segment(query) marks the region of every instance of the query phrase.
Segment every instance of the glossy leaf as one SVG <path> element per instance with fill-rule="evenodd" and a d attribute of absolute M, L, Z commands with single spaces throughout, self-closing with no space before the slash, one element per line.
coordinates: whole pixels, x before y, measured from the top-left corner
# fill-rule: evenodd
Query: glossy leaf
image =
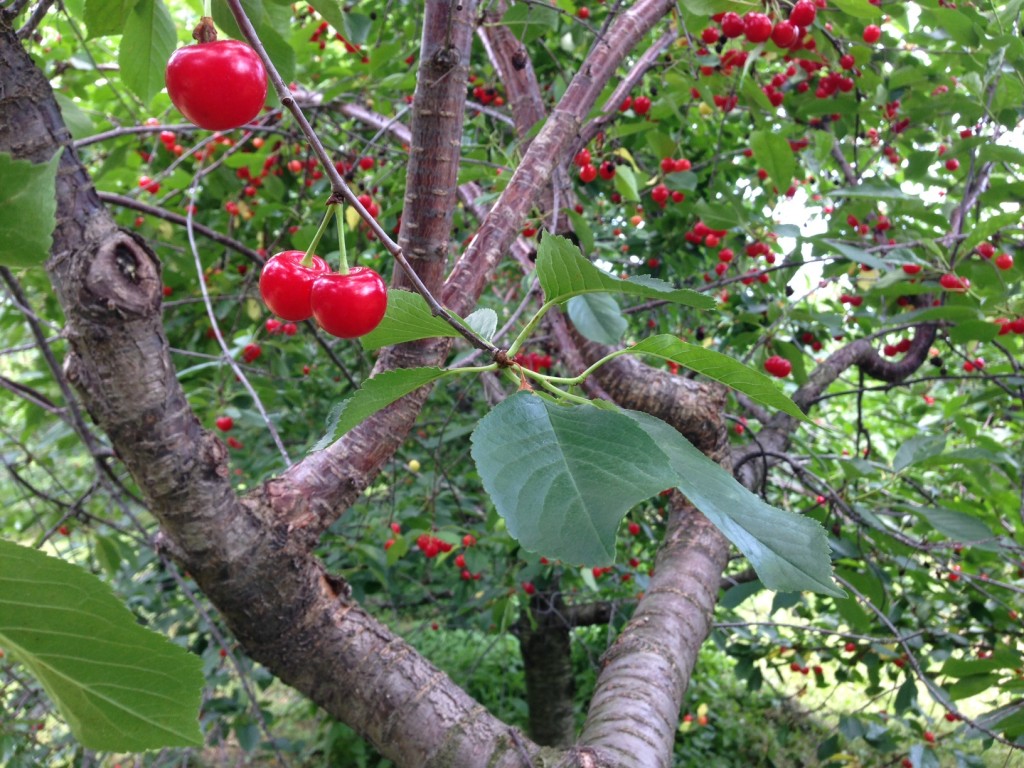
<path fill-rule="evenodd" d="M 177 36 L 174 23 L 163 0 L 152 0 L 137 3 L 125 20 L 118 59 L 121 77 L 125 84 L 145 105 L 165 86 L 165 71 L 167 63 L 177 44 Z"/>
<path fill-rule="evenodd" d="M 371 415 L 406 395 L 448 374 L 440 368 L 426 367 L 418 368 L 398 369 L 384 372 L 364 382 L 361 388 L 333 408 L 329 417 L 326 433 L 310 450 L 315 451 L 322 450 L 348 431 Z"/>
<path fill-rule="evenodd" d="M 559 406 L 537 395 L 521 392 L 503 401 L 479 422 L 472 435 L 472 455 L 484 486 L 512 536 L 526 549 L 570 564 L 609 565 L 614 561 L 616 532 L 624 515 L 633 505 L 673 485 L 676 479 L 667 458 L 647 433 L 622 412 L 599 409 L 589 405 Z"/>
<path fill-rule="evenodd" d="M 675 362 L 745 394 L 761 404 L 781 410 L 806 422 L 807 417 L 792 400 L 781 391 L 771 378 L 722 353 L 683 341 L 669 334 L 660 334 L 647 338 L 629 348 L 631 353 L 650 355 Z"/>
<path fill-rule="evenodd" d="M 769 176 L 780 192 L 785 192 L 792 182 L 796 169 L 796 163 L 788 141 L 779 134 L 766 131 L 759 131 L 751 134 L 750 142 L 756 162 L 767 171 Z"/>
<path fill-rule="evenodd" d="M 620 341 L 627 327 L 627 323 L 616 301 L 608 294 L 587 294 L 571 298 L 567 303 L 567 312 L 576 329 L 586 338 L 601 344 L 613 345 Z"/>
<path fill-rule="evenodd" d="M 421 295 L 406 291 L 393 289 L 388 291 L 388 306 L 382 322 L 370 333 L 360 338 L 360 342 L 364 348 L 371 351 L 382 347 L 426 338 L 441 337 L 455 337 L 460 335 L 447 321 L 432 315 L 430 308 Z"/>
<path fill-rule="evenodd" d="M 561 303 L 576 295 L 599 292 L 623 293 L 646 298 L 656 298 L 698 308 L 710 308 L 714 306 L 713 299 L 688 289 L 678 289 L 663 281 L 647 277 L 640 277 L 624 280 L 609 275 L 584 258 L 577 247 L 563 237 L 545 234 L 538 249 L 537 274 L 547 300 Z"/>
<path fill-rule="evenodd" d="M 0 646 L 28 668 L 52 699 L 79 741 L 89 749 L 134 752 L 172 746 L 197 746 L 202 744 L 198 718 L 203 679 L 200 660 L 160 635 L 142 627 L 105 584 L 81 568 L 35 550 L 0 539 Z"/>
<path fill-rule="evenodd" d="M 846 594 L 834 584 L 828 543 L 824 529 L 815 520 L 770 506 L 743 486 L 729 473 L 698 450 L 677 431 L 664 422 L 642 413 L 627 410 L 627 415 L 646 431 L 671 462 L 676 474 L 676 486 L 748 559 L 765 586 L 776 591 L 810 591 L 840 597 Z"/>

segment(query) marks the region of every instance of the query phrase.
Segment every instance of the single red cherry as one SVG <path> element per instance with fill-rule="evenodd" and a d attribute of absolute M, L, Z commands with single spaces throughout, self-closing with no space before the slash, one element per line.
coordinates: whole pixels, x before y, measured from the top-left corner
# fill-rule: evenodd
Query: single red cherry
<path fill-rule="evenodd" d="M 876 25 L 872 24 L 866 26 L 863 31 L 863 40 L 869 44 L 874 44 L 880 39 L 881 33 L 881 29 Z"/>
<path fill-rule="evenodd" d="M 792 369 L 792 365 L 790 361 L 780 356 L 775 355 L 770 357 L 765 360 L 764 365 L 765 370 L 771 375 L 779 378 L 783 378 L 789 375 Z"/>
<path fill-rule="evenodd" d="M 216 419 L 215 424 L 218 429 L 224 432 L 230 431 L 234 427 L 233 419 L 229 416 L 221 416 Z"/>
<path fill-rule="evenodd" d="M 789 22 L 796 26 L 805 28 L 810 26 L 815 20 L 817 10 L 813 2 L 806 0 L 798 0 L 798 2 L 794 5 L 789 17 Z"/>
<path fill-rule="evenodd" d="M 951 273 L 941 275 L 940 284 L 946 290 L 962 292 L 966 291 L 971 282 L 967 279 Z"/>
<path fill-rule="evenodd" d="M 742 36 L 744 32 L 744 23 L 742 18 L 737 14 L 733 12 L 728 12 L 723 15 L 721 22 L 722 32 L 726 38 L 736 38 Z"/>
<path fill-rule="evenodd" d="M 379 274 L 370 267 L 351 267 L 347 274 L 333 273 L 321 275 L 313 282 L 311 300 L 313 315 L 317 322 L 326 332 L 341 338 L 355 338 L 368 334 L 380 324 L 387 307 L 387 288 Z"/>
<path fill-rule="evenodd" d="M 312 264 L 308 267 L 302 264 L 305 255 L 303 251 L 291 250 L 276 254 L 267 261 L 262 270 L 259 281 L 260 294 L 269 309 L 284 320 L 300 321 L 312 318 L 311 294 L 314 281 L 322 275 L 330 273 L 330 267 L 318 256 L 312 256 Z"/>
<path fill-rule="evenodd" d="M 788 21 L 779 21 L 774 26 L 771 33 L 771 38 L 774 44 L 781 48 L 789 48 L 795 44 L 799 36 L 799 32 L 796 26 Z"/>
<path fill-rule="evenodd" d="M 917 274 L 922 270 L 922 266 L 918 264 L 903 264 L 902 269 L 905 273 L 909 275 L 913 275 Z"/>
<path fill-rule="evenodd" d="M 997 268 L 1001 270 L 1008 270 L 1012 268 L 1014 263 L 1012 255 L 1004 252 L 997 257 L 994 262 Z"/>
<path fill-rule="evenodd" d="M 233 40 L 215 40 L 211 42 L 200 42 L 177 49 L 172 55 L 166 67 L 165 80 L 171 101 L 186 118 L 199 127 L 210 130 L 227 130 L 236 128 L 249 122 L 258 115 L 265 102 L 267 90 L 267 81 L 265 69 L 257 53 L 245 43 Z"/>
<path fill-rule="evenodd" d="M 579 177 L 582 182 L 587 183 L 594 181 L 598 175 L 598 171 L 593 165 L 589 163 L 579 168 Z"/>
<path fill-rule="evenodd" d="M 760 43 L 765 41 L 772 35 L 773 25 L 769 17 L 765 14 L 751 11 L 745 14 L 743 18 L 744 26 L 744 33 L 748 41 L 752 43 Z"/>
<path fill-rule="evenodd" d="M 652 102 L 647 96 L 639 96 L 634 99 L 632 105 L 634 112 L 638 115 L 644 115 L 648 113 L 651 107 Z"/>

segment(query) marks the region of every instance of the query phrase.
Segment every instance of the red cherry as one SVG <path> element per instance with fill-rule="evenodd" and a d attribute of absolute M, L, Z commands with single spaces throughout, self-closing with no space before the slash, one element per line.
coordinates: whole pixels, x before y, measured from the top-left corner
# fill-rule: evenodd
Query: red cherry
<path fill-rule="evenodd" d="M 589 163 L 579 168 L 579 179 L 585 183 L 592 182 L 597 176 L 597 170 L 593 165 Z"/>
<path fill-rule="evenodd" d="M 534 595 L 536 591 L 535 585 L 531 582 L 523 582 L 521 586 L 524 592 L 528 595 Z"/>
<path fill-rule="evenodd" d="M 616 167 L 611 161 L 605 161 L 600 165 L 599 172 L 602 179 L 607 180 L 611 180 L 616 175 Z"/>
<path fill-rule="evenodd" d="M 743 16 L 744 28 L 744 33 L 748 41 L 754 43 L 760 43 L 765 41 L 772 35 L 773 25 L 769 17 L 765 14 L 757 12 L 748 12 Z"/>
<path fill-rule="evenodd" d="M 276 254 L 267 261 L 262 270 L 259 281 L 260 294 L 269 309 L 275 314 L 285 320 L 298 321 L 309 319 L 313 314 L 311 306 L 311 292 L 314 281 L 322 275 L 330 272 L 328 265 L 319 256 L 313 256 L 311 266 L 301 264 L 305 256 L 304 251 L 292 250 Z"/>
<path fill-rule="evenodd" d="M 247 363 L 252 363 L 261 356 L 262 351 L 259 345 L 255 344 L 249 344 L 244 347 L 242 354 L 243 360 Z"/>
<path fill-rule="evenodd" d="M 995 248 L 993 244 L 989 242 L 982 242 L 976 248 L 977 252 L 985 259 L 991 258 L 995 252 Z"/>
<path fill-rule="evenodd" d="M 954 171 L 958 170 L 959 166 L 959 161 L 955 158 L 949 158 L 945 163 L 945 168 L 950 171 Z"/>
<path fill-rule="evenodd" d="M 922 266 L 918 264 L 903 264 L 902 269 L 906 274 L 910 275 L 914 275 L 918 274 L 922 270 Z"/>
<path fill-rule="evenodd" d="M 783 378 L 789 375 L 792 369 L 792 365 L 790 361 L 780 356 L 772 356 L 765 360 L 764 365 L 765 370 L 771 375 L 779 378 Z"/>
<path fill-rule="evenodd" d="M 789 22 L 795 26 L 805 28 L 810 26 L 815 21 L 817 9 L 814 4 L 808 0 L 798 0 L 798 2 L 794 5 L 789 17 Z"/>
<path fill-rule="evenodd" d="M 849 54 L 845 54 L 840 57 L 839 63 L 841 68 L 845 70 L 849 70 L 853 68 L 855 64 L 855 61 L 853 56 Z"/>
<path fill-rule="evenodd" d="M 186 118 L 199 127 L 210 130 L 226 130 L 236 128 L 249 122 L 260 112 L 266 99 L 267 87 L 266 72 L 258 55 L 248 44 L 233 40 L 220 40 L 212 42 L 198 43 L 177 49 L 171 56 L 165 71 L 165 80 L 171 101 Z"/>
<path fill-rule="evenodd" d="M 351 268 L 347 274 L 329 273 L 320 275 L 313 283 L 310 301 L 314 318 L 325 331 L 340 338 L 356 338 L 369 333 L 379 325 L 387 309 L 387 288 L 379 274 L 371 268 L 358 266 Z"/>
<path fill-rule="evenodd" d="M 651 107 L 651 100 L 645 96 L 638 96 L 633 101 L 632 106 L 637 115 L 644 115 L 648 113 Z"/>
<path fill-rule="evenodd" d="M 1012 255 L 1004 252 L 997 257 L 994 262 L 997 268 L 1001 270 L 1008 270 L 1012 268 L 1014 263 Z"/>
<path fill-rule="evenodd" d="M 707 45 L 712 45 L 718 41 L 720 34 L 719 30 L 714 27 L 707 27 L 702 31 L 701 36 L 702 41 Z"/>
<path fill-rule="evenodd" d="M 728 12 L 723 15 L 721 22 L 722 32 L 726 38 L 737 38 L 744 34 L 744 21 L 739 15 L 733 12 Z"/>
<path fill-rule="evenodd" d="M 224 432 L 230 431 L 234 427 L 233 419 L 228 416 L 221 416 L 216 419 L 215 424 L 218 429 Z"/>
<path fill-rule="evenodd" d="M 629 523 L 628 528 L 629 533 L 633 536 L 638 536 L 641 532 L 641 526 L 634 521 Z"/>
<path fill-rule="evenodd" d="M 799 31 L 790 21 L 780 21 L 774 25 L 771 34 L 772 42 L 780 48 L 789 48 L 795 44 L 799 36 Z"/>
<path fill-rule="evenodd" d="M 240 441 L 233 437 L 228 437 L 227 444 L 232 448 L 238 450 L 244 447 Z"/>
<path fill-rule="evenodd" d="M 589 19 L 590 15 L 590 9 L 584 6 L 577 9 L 577 16 L 582 20 Z"/>
<path fill-rule="evenodd" d="M 373 168 L 375 164 L 374 157 L 364 156 L 358 162 L 359 167 L 363 170 L 369 170 Z"/>
<path fill-rule="evenodd" d="M 670 195 L 669 189 L 663 184 L 659 184 L 652 189 L 651 194 L 652 200 L 660 206 L 664 207 Z"/>
<path fill-rule="evenodd" d="M 577 166 L 582 167 L 591 164 L 591 153 L 587 148 L 583 148 L 574 156 L 574 162 Z"/>
<path fill-rule="evenodd" d="M 946 290 L 963 292 L 966 291 L 970 284 L 969 280 L 951 273 L 941 275 L 940 284 Z"/>
<path fill-rule="evenodd" d="M 856 652 L 857 648 L 856 644 L 852 642 L 847 642 L 844 647 L 845 651 L 849 653 Z"/>
<path fill-rule="evenodd" d="M 876 25 L 872 24 L 866 26 L 863 31 L 863 40 L 869 44 L 874 44 L 880 39 L 881 33 L 881 29 Z"/>

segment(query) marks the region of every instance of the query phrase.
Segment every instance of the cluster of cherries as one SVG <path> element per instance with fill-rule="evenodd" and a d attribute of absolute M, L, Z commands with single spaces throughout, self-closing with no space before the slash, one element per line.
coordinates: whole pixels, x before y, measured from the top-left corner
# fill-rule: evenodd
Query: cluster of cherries
<path fill-rule="evenodd" d="M 542 355 L 534 352 L 528 353 L 519 353 L 515 355 L 513 359 L 515 363 L 534 372 L 538 373 L 543 369 L 550 369 L 552 364 L 552 359 L 550 355 L 546 354 Z"/>
<path fill-rule="evenodd" d="M 343 338 L 355 338 L 371 332 L 382 320 L 387 304 L 386 286 L 378 273 L 366 267 L 349 268 L 343 263 L 340 272 L 333 272 L 322 258 L 299 251 L 285 251 L 272 256 L 264 266 L 259 282 L 260 293 L 270 310 L 289 324 L 313 318 L 328 333 Z M 176 50 L 166 65 L 165 79 L 169 96 L 180 112 L 198 127 L 217 131 L 237 128 L 256 118 L 265 103 L 267 88 L 266 71 L 257 53 L 245 43 L 232 40 L 217 40 L 212 20 L 204 16 L 194 32 L 197 43 Z M 259 356 L 259 347 L 250 344 L 242 354 L 247 363 Z M 139 185 L 153 193 L 160 187 L 144 176 Z M 173 147 L 173 133 L 161 140 Z M 364 208 L 373 202 L 367 197 Z M 300 172 L 301 167 L 288 169 Z"/>

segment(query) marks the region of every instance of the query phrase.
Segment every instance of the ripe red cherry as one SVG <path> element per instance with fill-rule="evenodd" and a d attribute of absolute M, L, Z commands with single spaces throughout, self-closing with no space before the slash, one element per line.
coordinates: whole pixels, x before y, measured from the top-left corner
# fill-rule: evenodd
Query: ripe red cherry
<path fill-rule="evenodd" d="M 230 431 L 233 427 L 233 419 L 228 416 L 221 416 L 216 419 L 215 423 L 217 428 L 221 431 L 225 432 Z"/>
<path fill-rule="evenodd" d="M 903 264 L 902 269 L 905 273 L 909 275 L 913 275 L 917 274 L 922 270 L 922 266 L 918 264 Z"/>
<path fill-rule="evenodd" d="M 733 12 L 726 12 L 722 18 L 721 22 L 722 32 L 725 37 L 730 38 L 737 38 L 744 34 L 744 23 L 742 18 L 737 14 Z"/>
<path fill-rule="evenodd" d="M 771 35 L 773 29 L 773 25 L 769 17 L 765 14 L 757 12 L 748 12 L 743 16 L 744 28 L 744 33 L 748 41 L 754 43 L 760 43 L 766 41 Z"/>
<path fill-rule="evenodd" d="M 873 44 L 879 40 L 881 35 L 881 29 L 876 25 L 872 24 L 866 26 L 863 31 L 863 39 L 866 43 Z"/>
<path fill-rule="evenodd" d="M 789 17 L 789 22 L 796 26 L 805 28 L 810 26 L 814 21 L 816 17 L 816 8 L 814 4 L 808 0 L 799 0 L 793 7 Z"/>
<path fill-rule="evenodd" d="M 792 365 L 790 361 L 780 356 L 774 355 L 765 360 L 764 365 L 765 370 L 771 375 L 779 378 L 783 378 L 789 375 L 792 369 Z"/>
<path fill-rule="evenodd" d="M 841 68 L 845 70 L 848 70 L 853 68 L 855 64 L 855 60 L 853 56 L 849 54 L 845 54 L 840 57 L 839 63 Z"/>
<path fill-rule="evenodd" d="M 371 268 L 358 266 L 350 268 L 347 274 L 333 273 L 321 274 L 313 283 L 310 300 L 314 318 L 325 331 L 340 338 L 355 338 L 368 334 L 380 324 L 387 307 L 387 288 L 379 274 Z"/>
<path fill-rule="evenodd" d="M 796 43 L 799 36 L 799 31 L 790 21 L 780 21 L 774 25 L 771 34 L 772 41 L 780 48 L 789 48 Z"/>
<path fill-rule="evenodd" d="M 644 115 L 649 112 L 651 105 L 651 100 L 645 96 L 640 96 L 633 99 L 632 107 L 637 115 Z"/>
<path fill-rule="evenodd" d="M 278 316 L 288 321 L 302 321 L 312 317 L 311 294 L 314 281 L 319 277 L 330 272 L 328 265 L 319 256 L 313 256 L 311 266 L 304 266 L 302 262 L 305 256 L 304 251 L 292 250 L 276 254 L 267 261 L 262 270 L 259 281 L 260 294 L 269 309 Z"/>
<path fill-rule="evenodd" d="M 945 168 L 950 171 L 954 171 L 958 170 L 959 166 L 959 161 L 955 158 L 949 158 L 945 163 Z"/>
<path fill-rule="evenodd" d="M 267 91 L 266 73 L 260 58 L 252 48 L 243 42 L 232 40 L 217 40 L 210 42 L 200 42 L 177 49 L 172 55 L 166 67 L 165 80 L 170 99 L 186 118 L 199 127 L 210 130 L 223 130 L 234 129 L 251 121 L 263 107 Z"/>
<path fill-rule="evenodd" d="M 977 252 L 984 258 L 987 259 L 991 258 L 995 252 L 995 246 L 989 242 L 982 242 L 976 248 Z"/>
<path fill-rule="evenodd" d="M 970 284 L 969 280 L 951 273 L 941 275 L 940 284 L 946 290 L 963 292 L 967 290 Z"/>
<path fill-rule="evenodd" d="M 997 268 L 1001 270 L 1008 270 L 1012 268 L 1014 263 L 1012 255 L 1004 252 L 997 257 L 994 262 Z"/>
<path fill-rule="evenodd" d="M 579 168 L 579 177 L 582 182 L 587 183 L 592 182 L 597 176 L 597 170 L 593 165 L 589 163 Z"/>

